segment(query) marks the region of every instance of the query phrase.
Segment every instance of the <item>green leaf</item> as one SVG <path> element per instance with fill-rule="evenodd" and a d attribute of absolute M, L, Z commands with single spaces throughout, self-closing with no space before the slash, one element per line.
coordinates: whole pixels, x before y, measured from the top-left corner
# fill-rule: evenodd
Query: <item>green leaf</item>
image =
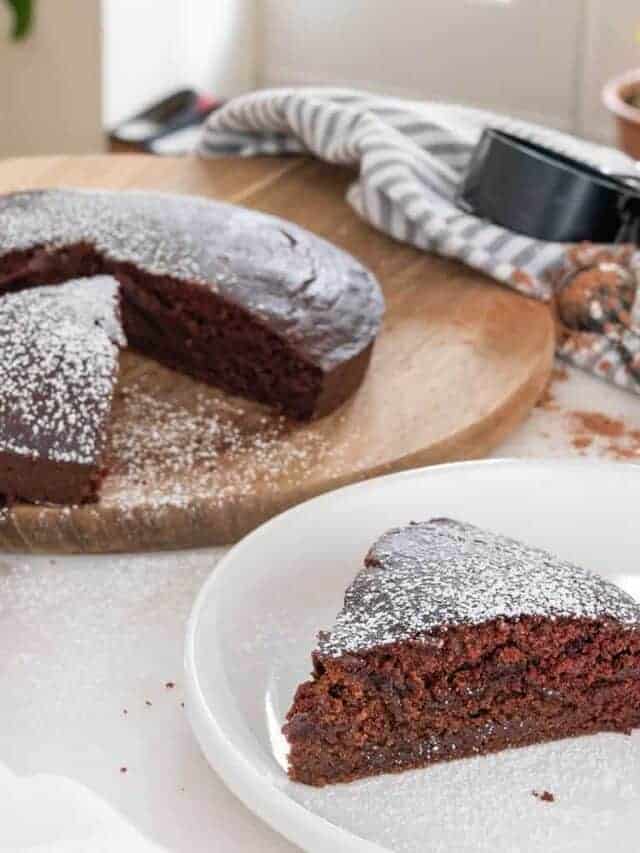
<path fill-rule="evenodd" d="M 13 11 L 13 20 L 12 35 L 13 39 L 18 40 L 25 38 L 28 34 L 31 28 L 33 17 L 33 4 L 32 0 L 6 0 Z"/>

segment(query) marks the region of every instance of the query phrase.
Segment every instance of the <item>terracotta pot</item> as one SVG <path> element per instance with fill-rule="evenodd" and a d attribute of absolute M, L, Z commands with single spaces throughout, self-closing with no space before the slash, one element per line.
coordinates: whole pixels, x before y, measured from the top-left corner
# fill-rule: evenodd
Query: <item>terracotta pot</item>
<path fill-rule="evenodd" d="M 605 85 L 603 92 L 603 103 L 616 118 L 618 142 L 621 149 L 636 159 L 640 159 L 640 108 L 630 105 L 629 100 L 634 93 L 640 93 L 640 69 L 635 69 L 619 77 L 615 78 Z"/>

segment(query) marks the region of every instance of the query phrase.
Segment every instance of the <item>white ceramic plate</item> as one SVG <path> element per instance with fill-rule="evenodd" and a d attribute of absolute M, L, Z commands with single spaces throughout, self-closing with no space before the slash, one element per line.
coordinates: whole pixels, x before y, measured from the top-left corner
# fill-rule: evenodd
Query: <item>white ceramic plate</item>
<path fill-rule="evenodd" d="M 640 735 L 598 735 L 433 766 L 427 769 L 319 789 L 290 782 L 285 774 L 286 746 L 279 731 L 297 684 L 308 676 L 316 630 L 329 627 L 341 604 L 342 596 L 373 539 L 393 525 L 444 515 L 469 521 L 549 549 L 612 578 L 636 597 L 640 597 L 640 468 L 626 465 L 555 461 L 543 462 L 493 461 L 436 467 L 376 479 L 319 497 L 270 521 L 238 544 L 218 566 L 200 594 L 190 619 L 186 649 L 189 712 L 194 731 L 211 765 L 245 804 L 287 837 L 308 851 L 493 851 L 637 851 L 640 834 Z M 532 790 L 551 790 L 557 801 L 545 804 L 531 794 Z"/>

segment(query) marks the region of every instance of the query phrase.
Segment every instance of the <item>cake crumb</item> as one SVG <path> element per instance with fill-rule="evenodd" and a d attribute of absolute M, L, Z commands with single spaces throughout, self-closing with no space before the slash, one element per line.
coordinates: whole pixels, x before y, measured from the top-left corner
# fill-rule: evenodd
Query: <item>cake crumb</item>
<path fill-rule="evenodd" d="M 120 773 L 123 774 L 127 773 L 128 768 L 125 766 L 121 766 L 120 769 Z"/>
<path fill-rule="evenodd" d="M 555 802 L 555 798 L 554 794 L 546 790 L 540 791 L 532 790 L 532 795 L 541 801 L 546 802 Z"/>
<path fill-rule="evenodd" d="M 128 709 L 124 708 L 122 712 L 124 716 L 128 715 Z"/>
<path fill-rule="evenodd" d="M 173 689 L 175 687 L 175 683 L 172 681 L 167 681 L 165 684 L 165 688 L 169 689 Z"/>
<path fill-rule="evenodd" d="M 145 700 L 145 704 L 147 707 L 151 707 L 152 705 L 152 703 L 149 699 Z"/>

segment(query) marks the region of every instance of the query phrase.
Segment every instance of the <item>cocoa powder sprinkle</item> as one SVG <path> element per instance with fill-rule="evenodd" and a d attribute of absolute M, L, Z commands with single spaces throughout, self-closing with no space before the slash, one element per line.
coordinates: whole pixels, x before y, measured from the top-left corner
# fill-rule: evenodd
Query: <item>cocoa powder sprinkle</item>
<path fill-rule="evenodd" d="M 595 411 L 575 411 L 570 414 L 584 431 L 605 437 L 614 438 L 620 438 L 625 432 L 625 425 L 622 420 L 610 417 L 602 413 Z"/>
<path fill-rule="evenodd" d="M 584 449 L 590 446 L 593 442 L 593 438 L 585 435 L 576 435 L 572 440 L 572 444 L 574 448 L 579 450 Z"/>

